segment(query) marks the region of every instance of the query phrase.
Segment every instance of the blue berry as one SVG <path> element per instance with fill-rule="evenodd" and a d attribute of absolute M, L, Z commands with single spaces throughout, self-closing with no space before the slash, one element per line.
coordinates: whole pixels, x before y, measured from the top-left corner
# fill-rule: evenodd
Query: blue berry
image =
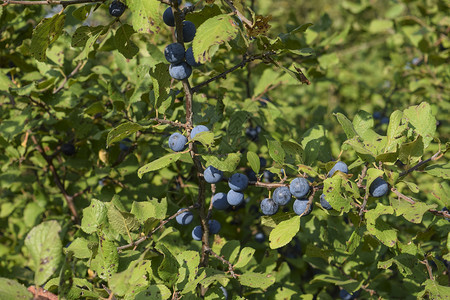
<path fill-rule="evenodd" d="M 164 11 L 163 16 L 163 20 L 165 24 L 171 27 L 174 27 L 175 25 L 175 21 L 172 9 L 173 8 L 169 7 Z"/>
<path fill-rule="evenodd" d="M 76 153 L 76 149 L 74 145 L 72 144 L 66 143 L 61 146 L 61 151 L 63 154 L 68 156 L 72 156 Z"/>
<path fill-rule="evenodd" d="M 184 80 L 190 77 L 192 73 L 192 69 L 190 65 L 189 66 L 186 62 L 182 62 L 178 64 L 171 64 L 169 68 L 169 73 L 171 77 L 177 80 Z"/>
<path fill-rule="evenodd" d="M 343 289 L 339 291 L 339 297 L 343 300 L 352 300 L 356 298 L 359 293 L 357 292 L 353 293 L 355 294 L 350 294 L 350 293 Z"/>
<path fill-rule="evenodd" d="M 333 209 L 329 202 L 325 199 L 325 195 L 323 193 L 320 197 L 320 203 L 323 208 L 327 210 L 331 210 Z"/>
<path fill-rule="evenodd" d="M 123 139 L 119 144 L 119 147 L 121 151 L 125 152 L 129 150 L 132 142 L 129 138 L 127 138 Z"/>
<path fill-rule="evenodd" d="M 205 132 L 210 130 L 205 126 L 203 125 L 199 125 L 195 127 L 194 127 L 192 131 L 191 132 L 190 137 L 191 135 L 191 139 L 194 139 L 195 136 L 201 132 Z"/>
<path fill-rule="evenodd" d="M 197 67 L 202 65 L 202 64 L 195 61 L 193 51 L 192 46 L 187 49 L 185 54 L 186 62 L 193 67 Z"/>
<path fill-rule="evenodd" d="M 240 192 L 237 192 L 233 190 L 230 190 L 227 194 L 227 202 L 232 206 L 237 206 L 241 204 L 243 202 L 244 198 L 244 194 Z"/>
<path fill-rule="evenodd" d="M 220 193 L 215 194 L 212 199 L 213 205 L 214 208 L 218 210 L 225 210 L 230 206 L 227 200 L 227 195 L 224 193 L 220 192 Z"/>
<path fill-rule="evenodd" d="M 209 229 L 209 233 L 212 234 L 216 234 L 220 231 L 221 227 L 220 223 L 216 220 L 210 220 L 208 221 Z"/>
<path fill-rule="evenodd" d="M 382 117 L 382 113 L 378 111 L 375 111 L 373 114 L 373 118 L 376 119 L 381 119 Z"/>
<path fill-rule="evenodd" d="M 176 132 L 169 137 L 169 141 L 168 142 L 169 146 L 173 151 L 178 152 L 182 151 L 186 148 L 186 144 L 188 141 L 186 137 L 177 132 Z"/>
<path fill-rule="evenodd" d="M 197 225 L 197 227 L 196 225 L 192 231 L 192 238 L 197 241 L 201 241 L 202 239 L 203 231 L 201 227 L 202 226 Z"/>
<path fill-rule="evenodd" d="M 308 211 L 306 211 L 308 200 L 306 199 L 298 199 L 294 201 L 293 208 L 294 212 L 298 215 L 302 215 L 305 216 L 311 213 L 312 209 L 312 203 L 309 207 Z"/>
<path fill-rule="evenodd" d="M 190 42 L 194 39 L 196 33 L 196 29 L 195 24 L 189 21 L 183 21 L 183 39 L 185 43 Z"/>
<path fill-rule="evenodd" d="M 191 223 L 193 219 L 193 215 L 190 211 L 186 211 L 176 216 L 176 220 L 178 224 L 183 225 L 187 225 Z M 180 211 L 186 208 L 182 208 L 177 211 Z"/>
<path fill-rule="evenodd" d="M 376 197 L 381 197 L 385 195 L 387 193 L 388 189 L 388 183 L 381 178 L 379 177 L 372 182 L 369 188 L 369 192 L 371 196 Z"/>
<path fill-rule="evenodd" d="M 126 8 L 126 6 L 124 3 L 115 0 L 110 4 L 109 11 L 110 15 L 114 17 L 120 17 L 124 12 Z"/>
<path fill-rule="evenodd" d="M 387 117 L 383 117 L 380 122 L 382 124 L 389 124 L 389 118 Z"/>
<path fill-rule="evenodd" d="M 255 236 L 255 240 L 260 243 L 263 243 L 265 241 L 265 237 L 264 233 L 260 232 L 258 232 Z"/>
<path fill-rule="evenodd" d="M 274 181 L 275 174 L 267 170 L 264 170 L 263 175 L 263 181 L 265 182 L 269 182 L 269 183 Z"/>
<path fill-rule="evenodd" d="M 231 189 L 235 191 L 240 192 L 246 189 L 249 181 L 247 176 L 243 174 L 239 173 L 234 173 L 229 179 L 228 184 Z"/>
<path fill-rule="evenodd" d="M 257 181 L 256 173 L 251 169 L 247 169 L 246 171 L 246 175 L 249 179 L 249 181 Z"/>
<path fill-rule="evenodd" d="M 282 205 L 286 205 L 291 199 L 291 193 L 288 187 L 284 186 L 276 188 L 273 194 L 273 199 L 277 204 Z"/>
<path fill-rule="evenodd" d="M 185 53 L 184 47 L 182 44 L 178 43 L 172 43 L 165 47 L 164 53 L 165 57 L 168 62 L 173 64 L 177 64 L 181 63 L 184 59 Z"/>
<path fill-rule="evenodd" d="M 340 161 L 338 161 L 332 168 L 329 172 L 328 175 L 328 177 L 332 177 L 333 175 L 336 171 L 340 171 L 346 174 L 348 173 L 348 167 L 344 162 Z"/>
<path fill-rule="evenodd" d="M 223 177 L 223 172 L 219 170 L 212 166 L 210 166 L 206 168 L 204 172 L 204 178 L 206 182 L 213 184 L 221 181 Z"/>
<path fill-rule="evenodd" d="M 297 198 L 301 198 L 305 196 L 309 191 L 310 187 L 308 181 L 304 178 L 295 178 L 291 183 L 289 187 L 290 191 L 293 196 Z"/>
<path fill-rule="evenodd" d="M 279 205 L 272 199 L 270 198 L 266 198 L 264 199 L 263 199 L 260 205 L 261 210 L 264 215 L 273 215 L 277 213 Z"/>

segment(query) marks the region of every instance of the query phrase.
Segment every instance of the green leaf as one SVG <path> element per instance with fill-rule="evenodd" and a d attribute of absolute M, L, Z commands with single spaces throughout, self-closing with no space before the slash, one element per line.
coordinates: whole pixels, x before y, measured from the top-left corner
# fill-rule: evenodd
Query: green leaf
<path fill-rule="evenodd" d="M 138 124 L 130 122 L 127 122 L 120 125 L 113 129 L 108 133 L 107 140 L 107 146 L 111 146 L 113 143 L 118 142 L 131 135 L 140 130 L 144 129 L 144 127 Z"/>
<path fill-rule="evenodd" d="M 338 176 L 334 176 L 330 178 L 327 178 L 324 182 L 324 186 L 323 193 L 325 194 L 326 202 L 327 200 L 334 209 L 341 212 L 348 212 L 352 209 L 351 203 L 351 199 L 347 199 L 343 193 L 342 195 L 342 187 L 345 183 L 346 185 L 346 181 L 339 173 Z"/>
<path fill-rule="evenodd" d="M 174 162 L 178 161 L 181 155 L 181 153 L 170 153 L 147 164 L 138 169 L 138 174 L 139 178 L 143 178 L 142 177 L 145 173 L 161 169 L 169 165 Z"/>
<path fill-rule="evenodd" d="M 139 228 L 139 223 L 133 214 L 125 212 L 119 211 L 114 205 L 110 204 L 108 207 L 108 211 L 107 214 L 109 223 L 114 230 L 119 233 L 125 236 L 130 237 L 131 232 Z M 133 241 L 128 241 L 131 242 Z"/>
<path fill-rule="evenodd" d="M 329 54 L 324 54 L 318 57 L 318 59 L 319 63 L 322 68 L 326 69 L 335 65 L 339 63 L 339 59 L 336 53 L 331 53 Z"/>
<path fill-rule="evenodd" d="M 334 115 L 337 119 L 338 121 L 341 125 L 348 139 L 351 139 L 358 135 L 357 134 L 350 120 L 344 115 L 340 113 L 335 113 Z"/>
<path fill-rule="evenodd" d="M 140 0 L 127 0 L 127 5 L 131 12 L 131 22 L 135 31 L 139 33 L 143 33 L 154 34 L 159 32 L 162 18 L 159 8 L 160 6 L 160 2 L 156 0 L 148 0 L 144 1 Z"/>
<path fill-rule="evenodd" d="M 180 267 L 178 271 L 179 275 L 177 281 L 177 289 L 182 290 L 185 285 L 189 282 L 194 280 L 197 274 L 197 269 L 199 265 L 200 261 L 200 257 L 199 253 L 195 251 L 191 251 L 187 250 L 182 252 L 178 254 L 176 258 Z"/>
<path fill-rule="evenodd" d="M 369 191 L 370 186 L 375 179 L 379 177 L 383 178 L 382 177 L 384 173 L 383 170 L 378 169 L 374 168 L 370 168 L 367 170 L 366 185 L 366 193 L 370 192 Z"/>
<path fill-rule="evenodd" d="M 387 131 L 387 140 L 384 152 L 392 152 L 397 149 L 397 145 L 401 145 L 406 139 L 406 136 L 402 133 L 407 129 L 407 125 L 403 121 L 403 112 L 396 110 L 391 114 Z"/>
<path fill-rule="evenodd" d="M 131 212 L 142 224 L 149 219 L 152 218 L 159 220 L 161 220 L 165 218 L 167 210 L 167 201 L 165 197 L 159 201 L 155 197 L 154 199 L 143 202 L 138 202 L 134 201 L 132 204 Z"/>
<path fill-rule="evenodd" d="M 280 164 L 284 164 L 285 152 L 283 148 L 282 147 L 281 143 L 275 140 L 269 138 L 271 137 L 267 136 L 266 137 L 267 141 L 269 150 L 269 154 L 272 158 L 275 161 Z"/>
<path fill-rule="evenodd" d="M 164 63 L 160 63 L 150 69 L 150 75 L 152 79 L 154 96 L 155 96 L 155 107 L 160 110 L 158 111 L 164 114 L 165 110 L 160 108 L 164 100 L 168 98 L 170 90 L 171 77 L 168 71 L 168 65 Z"/>
<path fill-rule="evenodd" d="M 205 165 L 211 165 L 216 168 L 224 172 L 234 172 L 239 164 L 241 158 L 241 154 L 239 153 L 229 153 L 224 160 L 214 155 L 203 155 L 202 158 L 206 161 Z"/>
<path fill-rule="evenodd" d="M 247 286 L 253 288 L 267 289 L 270 286 L 275 283 L 275 279 L 277 279 L 271 274 L 264 274 L 252 272 L 247 272 L 239 276 L 239 281 L 243 286 Z"/>
<path fill-rule="evenodd" d="M 81 26 L 77 28 L 72 36 L 71 46 L 74 47 L 85 47 L 86 45 L 89 47 L 93 45 L 100 35 L 105 28 L 104 26 L 97 26 L 93 27 L 89 26 Z M 93 37 L 96 39 L 91 39 Z"/>
<path fill-rule="evenodd" d="M 107 209 L 106 204 L 96 199 L 92 199 L 90 204 L 87 208 L 83 209 L 83 217 L 81 221 L 81 229 L 85 232 L 89 234 L 96 232 L 102 224 L 106 221 L 107 215 Z"/>
<path fill-rule="evenodd" d="M 397 240 L 397 231 L 390 225 L 386 223 L 379 217 L 385 214 L 394 214 L 394 209 L 390 206 L 386 206 L 378 202 L 376 209 L 369 210 L 365 215 L 367 222 L 367 228 L 370 234 L 374 235 L 385 245 L 389 247 L 395 247 Z"/>
<path fill-rule="evenodd" d="M 113 274 L 117 272 L 119 265 L 119 256 L 116 244 L 105 236 L 101 236 L 99 240 L 99 255 L 98 255 L 101 259 L 101 263 L 99 271 L 100 270 L 99 276 L 100 278 L 109 280 Z"/>
<path fill-rule="evenodd" d="M 240 268 L 245 267 L 252 258 L 256 250 L 250 247 L 244 247 L 241 251 L 238 260 L 234 266 L 236 268 Z"/>
<path fill-rule="evenodd" d="M 177 281 L 179 264 L 175 257 L 174 256 L 163 244 L 159 243 L 156 247 L 159 251 L 163 253 L 164 257 L 163 261 L 161 263 L 158 268 L 158 273 L 161 279 L 165 281 L 169 286 L 171 286 Z"/>
<path fill-rule="evenodd" d="M 231 263 L 235 263 L 235 262 L 240 250 L 240 242 L 236 240 L 231 240 L 227 242 L 226 243 L 222 248 L 220 252 L 221 257 L 222 255 L 226 259 Z"/>
<path fill-rule="evenodd" d="M 92 252 L 89 248 L 89 241 L 83 238 L 77 238 L 68 246 L 70 247 L 65 248 L 65 252 L 68 253 L 69 251 L 73 252 L 74 256 L 81 259 L 84 258 L 89 258 L 92 256 Z"/>
<path fill-rule="evenodd" d="M 389 200 L 394 208 L 397 215 L 403 217 L 410 222 L 418 224 L 422 222 L 423 215 L 430 209 L 435 209 L 438 205 L 434 204 L 429 205 L 425 203 L 417 201 L 413 204 L 410 203 L 402 199 L 393 198 Z"/>
<path fill-rule="evenodd" d="M 65 18 L 65 14 L 56 14 L 51 18 L 45 18 L 34 28 L 31 40 L 30 50 L 32 55 L 39 61 L 44 62 L 46 59 L 46 51 L 50 44 L 56 41 L 62 33 L 64 26 Z"/>
<path fill-rule="evenodd" d="M 192 142 L 197 141 L 201 143 L 204 146 L 208 148 L 210 148 L 214 143 L 214 133 L 209 131 L 205 131 L 207 132 L 201 132 L 199 133 L 191 140 Z"/>
<path fill-rule="evenodd" d="M 31 292 L 29 292 L 25 286 L 14 280 L 6 278 L 0 277 L 0 299 L 7 300 L 27 299 L 30 300 L 34 299 L 34 298 Z"/>
<path fill-rule="evenodd" d="M 222 14 L 208 19 L 198 27 L 195 37 L 193 41 L 193 51 L 195 60 L 200 63 L 204 63 L 211 60 L 210 54 L 208 50 L 211 46 L 216 45 L 220 45 L 226 42 L 235 38 L 238 32 L 239 28 L 230 15 L 226 14 Z"/>
<path fill-rule="evenodd" d="M 114 37 L 114 41 L 115 45 L 120 53 L 126 58 L 128 59 L 132 59 L 139 51 L 139 49 L 136 45 L 131 39 L 131 37 L 135 32 L 131 26 L 127 24 L 124 24 L 118 28 L 116 32 Z"/>
<path fill-rule="evenodd" d="M 347 242 L 347 246 L 346 251 L 351 254 L 353 254 L 360 244 L 361 241 L 364 233 L 365 229 L 361 227 L 358 227 L 352 234 Z"/>
<path fill-rule="evenodd" d="M 25 238 L 25 244 L 33 260 L 34 264 L 35 277 L 34 280 L 37 285 L 42 285 L 51 277 L 55 275 L 55 273 L 63 259 L 62 254 L 62 244 L 59 235 L 61 228 L 57 221 L 45 221 L 32 229 Z"/>
<path fill-rule="evenodd" d="M 326 134 L 327 134 L 325 128 L 321 125 L 315 125 L 308 129 L 303 135 L 301 144 L 304 150 L 305 158 L 305 164 L 311 164 L 316 163 L 317 160 L 325 161 L 329 161 L 331 155 Z"/>
<path fill-rule="evenodd" d="M 342 287 L 346 290 L 351 293 L 358 290 L 361 286 L 363 282 L 359 282 L 353 279 L 346 278 L 343 276 L 335 276 L 327 274 L 319 274 L 321 275 L 316 275 L 312 281 L 311 279 L 311 283 L 324 282 L 332 283 L 338 286 Z"/>
<path fill-rule="evenodd" d="M 399 150 L 399 158 L 402 162 L 403 163 L 408 165 L 411 164 L 418 162 L 423 155 L 425 147 L 424 145 L 422 136 L 418 136 L 416 140 L 412 142 L 402 144 Z"/>
<path fill-rule="evenodd" d="M 440 177 L 446 179 L 450 179 L 450 163 L 445 163 L 447 164 L 437 164 L 428 166 L 423 170 L 427 173 L 433 176 Z"/>
<path fill-rule="evenodd" d="M 260 168 L 260 160 L 257 154 L 251 151 L 248 151 L 247 154 L 247 159 L 253 171 L 257 174 L 259 174 Z"/>
<path fill-rule="evenodd" d="M 409 128 L 411 128 L 416 136 L 418 135 L 422 136 L 423 140 L 423 145 L 426 149 L 430 143 L 433 139 L 436 131 L 436 120 L 432 113 L 431 107 L 427 102 L 423 102 L 419 105 L 410 107 L 404 110 L 404 117 L 409 123 Z"/>
<path fill-rule="evenodd" d="M 135 260 L 122 272 L 113 274 L 109 281 L 109 286 L 113 292 L 119 296 L 130 296 L 135 295 L 141 291 L 145 290 L 149 284 L 149 274 L 152 274 L 151 265 L 151 260 L 144 260 L 143 258 L 146 253 L 143 253 L 139 259 Z"/>
<path fill-rule="evenodd" d="M 369 32 L 373 33 L 377 33 L 385 31 L 392 28 L 393 26 L 393 21 L 389 20 L 383 20 L 376 19 L 372 20 L 369 26 Z"/>
<path fill-rule="evenodd" d="M 428 279 L 421 285 L 424 286 L 424 290 L 420 293 L 419 292 L 418 297 L 422 298 L 435 299 L 448 299 L 450 294 L 450 287 L 441 285 L 436 281 L 434 280 Z M 423 296 L 428 295 L 428 298 Z"/>
<path fill-rule="evenodd" d="M 284 141 L 281 143 L 286 155 L 285 160 L 286 162 L 291 164 L 296 165 L 303 163 L 303 159 L 304 155 L 303 148 L 301 145 L 294 141 Z"/>
<path fill-rule="evenodd" d="M 163 284 L 155 284 L 157 285 L 152 285 L 143 291 L 139 292 L 134 299 L 135 300 L 148 300 L 150 295 L 154 296 L 154 298 L 160 300 L 158 299 L 165 300 L 171 298 L 172 294 L 171 290 Z"/>
<path fill-rule="evenodd" d="M 269 237 L 270 243 L 270 248 L 275 249 L 279 248 L 289 243 L 295 235 L 296 235 L 300 228 L 300 216 L 296 216 L 288 220 L 283 221 L 276 226 L 271 232 Z"/>

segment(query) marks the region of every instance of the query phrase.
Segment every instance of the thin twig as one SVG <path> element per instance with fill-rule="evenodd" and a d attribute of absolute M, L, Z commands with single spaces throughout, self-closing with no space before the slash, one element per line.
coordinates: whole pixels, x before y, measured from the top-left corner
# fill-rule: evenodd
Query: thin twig
<path fill-rule="evenodd" d="M 239 11 L 230 0 L 223 0 L 226 2 L 233 12 L 233 13 L 237 15 L 241 21 L 245 23 L 249 28 L 253 27 L 253 23 L 249 20 L 240 12 Z"/>
<path fill-rule="evenodd" d="M 429 275 L 430 280 L 435 280 L 432 272 L 432 269 L 429 263 L 428 264 L 428 260 L 426 258 L 422 261 L 420 261 L 420 263 L 425 265 Z"/>
<path fill-rule="evenodd" d="M 401 177 L 405 176 L 410 173 L 418 169 L 425 164 L 431 161 L 435 161 L 442 157 L 445 154 L 440 152 L 442 151 L 440 150 L 436 153 L 430 158 L 426 160 L 420 162 L 416 164 L 416 165 L 405 171 L 400 174 L 399 177 Z"/>
<path fill-rule="evenodd" d="M 361 174 L 357 183 L 357 186 L 360 188 L 364 188 L 363 183 L 362 185 L 363 180 L 366 176 L 368 168 L 367 165 L 364 165 L 363 170 L 362 168 Z"/>
<path fill-rule="evenodd" d="M 0 0 L 0 1 L 4 2 L 1 4 L 4 6 L 11 4 L 24 5 L 61 5 L 65 6 L 69 5 L 78 4 L 93 3 L 104 2 L 107 0 L 68 0 L 64 1 L 54 0 L 29 1 L 21 0 Z"/>
<path fill-rule="evenodd" d="M 160 222 L 159 226 L 153 229 L 150 233 L 143 237 L 142 237 L 136 241 L 129 243 L 129 244 L 118 247 L 117 246 L 117 251 L 119 251 L 133 247 L 134 247 L 140 244 L 151 237 L 152 235 L 164 226 L 171 220 L 175 218 L 179 215 L 194 208 L 198 208 L 196 204 L 195 204 L 188 207 L 177 212 L 168 218 Z"/>
<path fill-rule="evenodd" d="M 79 223 L 78 213 L 77 213 L 73 200 L 74 197 L 69 195 L 61 181 L 61 180 L 58 174 L 51 158 L 46 154 L 44 150 L 30 130 L 28 130 L 28 132 L 36 148 L 41 155 L 45 160 L 46 161 L 49 168 L 52 173 L 55 183 L 61 192 L 66 201 L 67 204 L 72 215 L 73 219 L 74 222 Z"/>
<path fill-rule="evenodd" d="M 63 89 L 68 80 L 72 77 L 86 65 L 87 61 L 88 60 L 84 61 L 80 61 L 72 72 L 67 76 L 66 75 L 63 81 L 59 86 L 59 87 L 54 90 L 53 93 L 54 94 L 58 93 L 59 91 Z"/>
<path fill-rule="evenodd" d="M 244 67 L 246 64 L 255 60 L 263 59 L 270 56 L 275 54 L 275 52 L 269 52 L 265 53 L 251 56 L 244 56 L 243 60 L 239 63 L 231 68 L 197 85 L 192 88 L 192 93 L 195 93 L 199 91 L 199 89 L 218 79 L 227 77 L 226 76 L 226 75 L 236 70 L 237 69 Z"/>
<path fill-rule="evenodd" d="M 415 201 L 412 199 L 406 196 L 397 190 L 396 188 L 392 187 L 391 190 L 393 192 L 400 198 L 404 200 L 405 200 L 411 204 L 415 204 Z"/>
<path fill-rule="evenodd" d="M 186 124 L 174 121 L 172 121 L 164 119 L 155 118 L 151 118 L 150 121 L 155 121 L 160 124 L 167 124 L 171 125 L 175 127 L 179 127 L 186 128 L 187 125 Z"/>
<path fill-rule="evenodd" d="M 228 266 L 228 270 L 230 274 L 233 278 L 237 278 L 237 274 L 234 272 L 234 268 L 232 264 L 222 256 L 220 256 L 216 253 L 210 248 L 208 247 L 206 251 L 213 256 L 221 261 L 222 263 L 227 265 Z"/>

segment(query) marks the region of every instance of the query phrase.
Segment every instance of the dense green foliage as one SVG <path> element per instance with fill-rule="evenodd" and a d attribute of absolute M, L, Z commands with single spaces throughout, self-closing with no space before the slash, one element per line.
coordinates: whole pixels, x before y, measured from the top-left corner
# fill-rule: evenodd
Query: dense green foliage
<path fill-rule="evenodd" d="M 10 3 L 0 7 L 0 299 L 32 298 L 26 287 L 42 287 L 64 299 L 95 299 L 112 295 L 119 299 L 224 299 L 224 287 L 230 299 L 334 299 L 345 290 L 364 299 L 446 298 L 450 293 L 450 216 L 444 207 L 450 207 L 450 163 L 448 154 L 450 131 L 449 7 L 447 1 L 359 1 L 233 0 L 204 0 L 181 12 L 174 3 L 176 28 L 165 25 L 162 16 L 169 1 L 125 0 L 127 7 L 119 18 L 109 15 L 110 1 L 57 6 Z M 188 80 L 172 80 L 164 53 L 165 46 L 181 40 L 183 15 L 197 27 L 195 39 L 184 47 L 192 46 L 194 58 L 198 63 Z M 286 206 L 269 207 L 267 216 L 261 214 L 260 201 L 271 197 L 276 187 L 287 185 L 296 177 L 307 178 L 311 190 L 300 205 L 303 212 L 312 207 L 311 214 L 298 216 L 293 209 L 294 198 Z M 212 194 L 229 192 L 227 179 L 237 172 L 249 175 L 251 184 L 243 191 L 246 203 L 222 210 L 212 207 Z M 390 185 L 387 195 L 375 199 L 369 192 L 372 182 L 381 177 Z M 205 183 L 202 170 L 211 165 L 224 173 L 224 179 L 216 184 Z M 187 148 L 177 145 L 175 153 L 168 145 L 169 137 L 177 131 L 189 139 Z M 188 226 L 177 223 L 174 217 L 189 210 L 195 215 Z M 348 174 L 339 171 L 327 176 L 337 160 L 348 164 Z M 189 138 L 190 132 L 195 125 L 204 125 L 210 130 Z M 195 226 L 199 226 L 201 241 L 192 240 Z M 321 194 L 333 209 L 320 204 Z"/>

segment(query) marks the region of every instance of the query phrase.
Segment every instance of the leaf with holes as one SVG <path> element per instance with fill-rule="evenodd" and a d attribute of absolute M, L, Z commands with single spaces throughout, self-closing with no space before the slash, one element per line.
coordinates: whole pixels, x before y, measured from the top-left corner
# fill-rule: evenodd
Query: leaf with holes
<path fill-rule="evenodd" d="M 226 14 L 222 14 L 211 18 L 206 21 L 198 27 L 193 43 L 193 51 L 196 62 L 197 61 L 200 63 L 204 63 L 211 60 L 209 48 L 214 45 L 219 45 L 231 40 L 235 38 L 238 32 L 239 28 L 231 16 Z"/>
<path fill-rule="evenodd" d="M 36 27 L 33 31 L 30 48 L 32 55 L 38 60 L 42 62 L 46 60 L 46 50 L 52 43 L 56 41 L 63 31 L 65 19 L 65 14 L 57 14 L 50 18 L 44 18 Z"/>

